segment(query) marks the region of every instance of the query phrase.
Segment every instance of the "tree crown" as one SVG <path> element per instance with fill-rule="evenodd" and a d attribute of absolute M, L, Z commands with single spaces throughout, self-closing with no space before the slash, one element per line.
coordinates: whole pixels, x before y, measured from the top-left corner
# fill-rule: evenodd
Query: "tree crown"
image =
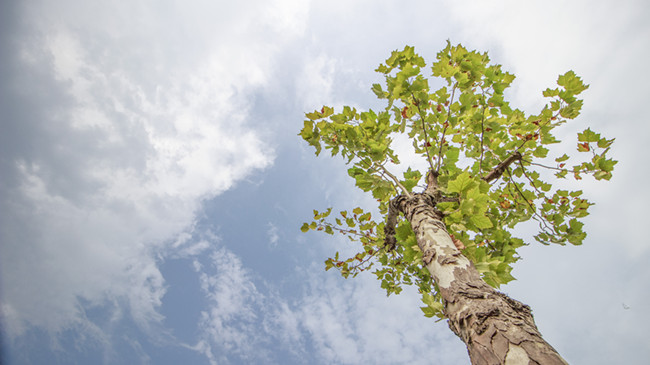
<path fill-rule="evenodd" d="M 398 177 L 390 171 L 401 162 L 391 146 L 395 134 L 404 133 L 412 140 L 413 152 L 427 161 L 428 169 L 437 179 L 437 208 L 452 238 L 476 267 L 488 284 L 497 287 L 514 279 L 511 275 L 512 264 L 518 260 L 516 249 L 524 245 L 524 241 L 512 235 L 514 227 L 531 219 L 538 222 L 539 231 L 533 238 L 544 244 L 581 244 L 586 236 L 581 219 L 588 215 L 589 202 L 580 190 L 572 191 L 555 188 L 545 177 L 570 178 L 579 180 L 587 174 L 598 180 L 610 180 L 615 161 L 607 156 L 613 142 L 588 128 L 577 135 L 577 156 L 551 156 L 548 146 L 559 142 L 552 133 L 555 128 L 578 116 L 583 102 L 577 96 L 588 88 L 572 70 L 558 77 L 557 88 L 543 90 L 547 103 L 538 114 L 530 115 L 510 106 L 503 94 L 516 77 L 491 63 L 487 54 L 468 50 L 460 45 L 453 46 L 448 42 L 446 48 L 439 52 L 431 68 L 431 76 L 443 80 L 443 86 L 433 91 L 430 87 L 430 78 L 424 76 L 425 61 L 409 46 L 393 54 L 375 70 L 384 75 L 384 85 L 372 84 L 374 94 L 386 102 L 385 109 L 360 111 L 346 105 L 339 113 L 327 106 L 307 114 L 300 136 L 314 147 L 317 155 L 325 148 L 334 156 L 340 154 L 350 166 L 347 171 L 361 190 L 372 193 L 382 216 L 387 213 L 390 200 L 396 196 L 416 194 L 427 171 L 417 171 L 409 167 Z M 325 261 L 326 269 L 337 268 L 345 278 L 373 268 L 387 294 L 400 293 L 403 284 L 417 285 L 423 296 L 425 315 L 442 317 L 440 298 L 427 270 L 422 266 L 422 256 L 408 221 L 400 220 L 395 231 L 396 247 L 386 247 L 384 233 L 385 219 L 375 220 L 360 206 L 348 211 L 342 211 L 331 221 L 332 207 L 323 212 L 314 211 L 314 221 L 302 225 L 302 231 L 320 230 L 329 234 L 340 233 L 361 244 L 361 251 L 351 258 L 340 259 L 338 253 Z"/>

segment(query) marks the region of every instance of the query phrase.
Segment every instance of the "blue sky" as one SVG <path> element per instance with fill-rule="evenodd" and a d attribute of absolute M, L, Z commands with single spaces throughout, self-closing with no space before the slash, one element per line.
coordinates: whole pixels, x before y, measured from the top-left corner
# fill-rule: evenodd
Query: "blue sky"
<path fill-rule="evenodd" d="M 136 1 L 123 2 L 64 0 L 55 2 L 29 0 L 0 3 L 0 304 L 3 364 L 246 364 L 469 363 L 464 346 L 445 325 L 422 317 L 418 295 L 412 290 L 387 298 L 372 274 L 347 281 L 324 269 L 323 261 L 336 251 L 353 252 L 345 238 L 300 233 L 299 226 L 310 218 L 313 209 L 371 207 L 373 200 L 354 187 L 341 160 L 317 156 L 298 136 L 304 113 L 325 105 L 379 106 L 369 87 L 380 78 L 372 70 L 394 50 L 412 44 L 430 63 L 447 40 L 490 53 L 492 60 L 518 76 L 508 95 L 516 106 L 533 112 L 542 105 L 541 90 L 554 84 L 558 75 L 572 69 L 589 84 L 582 116 L 561 132 L 567 139 L 588 126 L 616 140 L 612 155 L 620 161 L 610 184 L 583 180 L 579 186 L 596 205 L 586 223 L 588 237 L 582 247 L 543 247 L 534 243 L 522 249 L 513 274 L 519 279 L 501 289 L 534 309 L 536 322 L 547 340 L 572 364 L 644 364 L 650 356 L 645 329 L 650 322 L 650 243 L 647 237 L 648 155 L 644 150 L 650 130 L 646 111 L 650 73 L 646 66 L 650 50 L 650 7 L 644 1 L 403 1 Z M 522 226 L 521 233 L 530 243 L 533 232 Z M 423 166 L 421 161 L 404 160 L 413 167 Z"/>

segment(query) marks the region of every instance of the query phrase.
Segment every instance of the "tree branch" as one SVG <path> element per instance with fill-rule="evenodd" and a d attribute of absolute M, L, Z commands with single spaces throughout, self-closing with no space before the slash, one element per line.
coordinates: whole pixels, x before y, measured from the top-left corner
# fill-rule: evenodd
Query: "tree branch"
<path fill-rule="evenodd" d="M 588 169 L 574 170 L 563 168 L 550 166 L 538 163 L 533 162 L 522 158 L 521 162 L 522 161 L 526 163 L 544 168 L 561 172 L 572 173 L 582 173 L 586 174 L 593 173 L 593 171 Z"/>
<path fill-rule="evenodd" d="M 399 213 L 403 208 L 406 200 L 414 199 L 414 195 L 398 195 L 391 200 L 389 204 L 388 211 L 384 228 L 385 241 L 384 245 L 389 252 L 394 249 L 397 242 L 395 236 L 395 227 L 397 224 Z M 415 194 L 415 198 L 424 200 L 426 204 L 432 207 L 438 219 L 442 219 L 442 213 L 435 209 L 436 202 L 458 202 L 458 198 L 452 198 L 443 196 L 439 188 L 437 180 L 438 174 L 435 170 L 431 169 L 426 176 L 427 185 L 423 193 Z"/>
<path fill-rule="evenodd" d="M 479 171 L 482 171 L 482 164 L 484 156 L 484 136 L 485 130 L 484 126 L 485 118 L 485 112 L 487 104 L 484 104 L 482 109 L 481 124 L 481 131 L 480 142 L 481 140 L 480 149 L 481 153 L 480 156 L 479 167 Z M 482 88 L 482 94 L 483 98 L 482 102 L 485 103 L 485 92 Z"/>
<path fill-rule="evenodd" d="M 440 176 L 438 172 L 432 169 L 428 172 L 428 173 L 426 177 L 427 187 L 426 185 L 425 192 L 435 196 L 436 194 L 439 190 L 439 186 L 437 181 L 437 177 Z"/>
<path fill-rule="evenodd" d="M 459 202 L 459 197 L 452 197 L 444 196 L 439 188 L 437 177 L 440 175 L 434 170 L 430 170 L 426 178 L 427 182 L 427 186 L 423 193 L 429 195 L 433 200 L 434 209 L 437 203 L 444 202 Z"/>
<path fill-rule="evenodd" d="M 547 223 L 546 219 L 537 212 L 535 208 L 532 204 L 525 196 L 517 184 L 514 180 L 508 168 L 506 167 L 507 172 L 510 180 L 520 196 L 527 204 L 530 208 L 533 218 L 538 221 L 540 229 L 545 233 L 549 235 L 554 235 L 555 230 L 553 227 L 549 227 Z"/>
<path fill-rule="evenodd" d="M 387 175 L 392 179 L 395 183 L 403 192 L 408 198 L 412 197 L 411 193 L 400 183 L 399 179 L 388 171 L 383 165 L 379 164 L 377 166 Z"/>
<path fill-rule="evenodd" d="M 420 103 L 416 100 L 414 95 L 412 92 L 411 95 L 418 110 L 418 112 L 421 122 L 424 134 L 425 139 L 425 143 L 424 146 L 428 161 L 431 169 L 433 169 L 434 168 L 433 161 L 430 155 L 429 150 L 429 146 L 426 145 L 430 143 L 426 127 L 425 120 L 424 116 L 420 107 Z"/>
<path fill-rule="evenodd" d="M 543 192 L 539 190 L 530 176 L 529 176 L 524 167 L 523 164 L 522 160 L 519 160 L 519 163 L 523 174 L 529 182 L 531 186 L 537 193 L 543 196 L 543 198 L 546 198 L 546 196 Z"/>
<path fill-rule="evenodd" d="M 441 166 L 442 156 L 443 142 L 451 115 L 451 108 L 452 106 L 455 93 L 456 87 L 458 83 L 456 83 L 453 88 L 452 91 L 451 98 L 449 102 L 448 109 L 447 118 L 445 122 L 447 126 L 444 126 L 442 134 L 440 139 L 438 155 L 437 162 L 436 172 L 439 172 L 439 170 Z"/>
<path fill-rule="evenodd" d="M 390 201 L 386 221 L 384 228 L 384 232 L 385 238 L 384 247 L 386 247 L 388 251 L 392 251 L 395 247 L 397 242 L 395 236 L 395 227 L 397 223 L 399 212 L 399 206 L 400 200 L 404 199 L 404 196 L 398 195 Z"/>
<path fill-rule="evenodd" d="M 507 167 L 515 161 L 518 161 L 522 159 L 522 156 L 520 152 L 516 151 L 510 156 L 505 160 L 498 164 L 492 171 L 482 178 L 485 181 L 489 183 L 494 180 L 499 179 L 503 174 Z"/>

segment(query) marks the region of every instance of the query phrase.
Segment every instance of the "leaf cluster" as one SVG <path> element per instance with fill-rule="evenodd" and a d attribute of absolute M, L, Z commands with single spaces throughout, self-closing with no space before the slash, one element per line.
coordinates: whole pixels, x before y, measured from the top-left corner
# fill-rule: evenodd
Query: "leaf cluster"
<path fill-rule="evenodd" d="M 389 200 L 400 194 L 411 195 L 427 172 L 408 169 L 399 177 L 389 171 L 401 162 L 391 146 L 394 134 L 405 133 L 411 138 L 414 153 L 428 162 L 429 169 L 438 173 L 439 193 L 450 198 L 437 204 L 449 233 L 466 247 L 463 252 L 476 266 L 488 283 L 496 287 L 511 280 L 512 264 L 518 260 L 517 250 L 525 242 L 511 234 L 516 225 L 531 220 L 537 221 L 540 230 L 533 238 L 542 243 L 581 244 L 586 236 L 581 219 L 588 215 L 589 201 L 582 197 L 582 191 L 559 190 L 543 178 L 543 170 L 553 171 L 557 178 L 572 178 L 579 180 L 588 174 L 599 180 L 610 180 L 615 163 L 608 155 L 613 142 L 588 128 L 577 135 L 577 156 L 550 156 L 550 146 L 559 142 L 553 133 L 556 128 L 579 115 L 583 103 L 578 95 L 589 87 L 572 70 L 558 77 L 556 88 L 543 90 L 547 103 L 538 113 L 529 115 L 509 105 L 504 93 L 516 77 L 491 62 L 487 54 L 469 50 L 460 45 L 453 46 L 448 42 L 426 74 L 426 62 L 409 46 L 395 52 L 375 70 L 384 76 L 384 83 L 372 85 L 373 94 L 387 102 L 381 111 L 360 111 L 346 106 L 338 113 L 328 106 L 307 114 L 300 136 L 315 148 L 317 156 L 325 147 L 333 156 L 340 154 L 350 166 L 347 171 L 361 190 L 371 193 L 378 202 L 379 213 L 386 214 Z M 399 293 L 403 284 L 418 286 L 427 305 L 425 314 L 440 315 L 437 294 L 435 286 L 421 264 L 421 256 L 408 222 L 403 220 L 397 227 L 398 248 L 390 252 L 383 247 L 383 219 L 374 221 L 358 207 L 350 216 L 346 211 L 332 223 L 326 220 L 330 210 L 324 215 L 316 212 L 314 221 L 302 226 L 304 232 L 313 229 L 330 233 L 339 232 L 362 244 L 363 251 L 348 260 L 328 259 L 326 269 L 336 267 L 346 277 L 378 265 L 374 271 L 387 293 Z M 515 153 L 522 157 L 498 174 L 494 170 Z M 429 81 L 441 79 L 443 87 L 431 90 Z"/>

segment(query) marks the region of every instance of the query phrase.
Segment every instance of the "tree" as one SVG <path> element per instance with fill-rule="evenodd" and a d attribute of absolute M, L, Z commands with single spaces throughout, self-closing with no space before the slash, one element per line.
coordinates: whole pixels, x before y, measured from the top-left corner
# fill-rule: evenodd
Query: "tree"
<path fill-rule="evenodd" d="M 302 225 L 301 231 L 318 230 L 329 234 L 340 233 L 360 244 L 360 251 L 350 258 L 339 258 L 339 253 L 325 261 L 325 269 L 337 268 L 345 278 L 372 270 L 388 294 L 400 294 L 403 285 L 416 285 L 422 296 L 424 316 L 448 320 L 449 328 L 466 343 L 472 364 L 564 364 L 562 357 L 543 339 L 534 322 L 530 308 L 494 289 L 512 280 L 511 267 L 518 259 L 517 249 L 526 244 L 512 233 L 519 223 L 536 220 L 540 230 L 533 238 L 543 244 L 581 244 L 586 236 L 581 219 L 588 215 L 589 202 L 579 190 L 571 191 L 555 187 L 546 180 L 571 178 L 579 180 L 588 174 L 597 180 L 610 180 L 616 161 L 606 157 L 613 142 L 588 128 L 577 135 L 577 157 L 565 154 L 549 157 L 548 146 L 560 142 L 551 134 L 554 129 L 579 115 L 583 102 L 576 97 L 588 87 L 572 70 L 558 77 L 557 88 L 542 91 L 548 102 L 537 115 L 529 115 L 511 107 L 503 95 L 515 77 L 497 65 L 491 65 L 487 54 L 468 50 L 460 45 L 453 46 L 448 42 L 431 67 L 433 80 L 423 76 L 424 60 L 409 46 L 395 52 L 375 70 L 384 75 L 385 85 L 374 84 L 371 91 L 387 103 L 382 111 L 360 111 L 346 105 L 338 114 L 329 106 L 307 114 L 300 136 L 315 148 L 317 156 L 325 147 L 333 156 L 340 154 L 350 166 L 348 172 L 361 190 L 371 193 L 378 203 L 379 220 L 373 220 L 371 211 L 358 207 L 331 218 L 332 208 L 322 212 L 314 210 L 314 221 Z M 410 167 L 404 170 L 391 144 L 396 134 L 408 134 L 415 155 L 427 161 L 428 171 L 421 172 Z M 443 86 L 433 91 L 429 81 L 438 82 Z M 399 168 L 402 178 L 394 174 Z"/>

